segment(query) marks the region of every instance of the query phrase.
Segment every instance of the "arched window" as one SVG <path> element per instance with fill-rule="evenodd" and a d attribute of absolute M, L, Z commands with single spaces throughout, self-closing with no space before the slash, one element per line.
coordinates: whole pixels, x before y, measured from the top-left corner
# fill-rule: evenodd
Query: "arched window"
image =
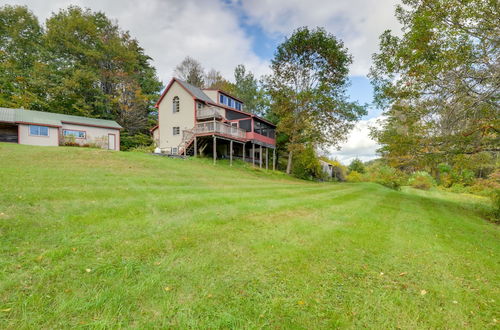
<path fill-rule="evenodd" d="M 172 102 L 173 108 L 173 113 L 179 112 L 180 111 L 180 107 L 179 98 L 180 97 L 176 96 L 173 99 L 173 104 Z"/>

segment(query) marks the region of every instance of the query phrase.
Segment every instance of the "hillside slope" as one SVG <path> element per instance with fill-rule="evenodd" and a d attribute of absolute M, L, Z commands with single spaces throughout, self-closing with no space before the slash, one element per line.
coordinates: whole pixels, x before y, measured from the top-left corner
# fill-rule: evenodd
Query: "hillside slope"
<path fill-rule="evenodd" d="M 214 166 L 207 160 L 183 160 L 139 154 L 77 148 L 48 148 L 0 144 L 0 328 L 112 327 L 239 327 L 328 328 L 337 326 L 386 328 L 390 327 L 481 328 L 498 326 L 499 314 L 499 227 L 481 219 L 471 208 L 422 193 L 396 192 L 374 184 L 319 184 L 290 179 L 280 174 L 270 174 L 241 165 L 229 169 L 224 163 Z"/>

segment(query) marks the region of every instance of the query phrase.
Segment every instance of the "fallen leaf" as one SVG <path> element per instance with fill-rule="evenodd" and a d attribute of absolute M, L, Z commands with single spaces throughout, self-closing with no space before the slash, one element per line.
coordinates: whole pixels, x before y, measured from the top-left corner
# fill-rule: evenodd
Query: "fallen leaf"
<path fill-rule="evenodd" d="M 77 249 L 73 247 L 72 250 L 74 253 L 75 251 L 76 253 Z"/>
<path fill-rule="evenodd" d="M 90 269 L 89 268 L 85 269 L 86 272 L 89 273 L 93 270 Z"/>
<path fill-rule="evenodd" d="M 298 301 L 299 306 L 300 305 L 304 305 L 305 304 L 304 301 L 300 300 L 301 301 Z"/>
<path fill-rule="evenodd" d="M 158 266 L 159 264 L 160 266 L 161 262 L 155 262 L 154 264 Z"/>
<path fill-rule="evenodd" d="M 407 272 L 403 272 L 399 274 L 399 276 L 403 276 L 407 275 Z"/>
<path fill-rule="evenodd" d="M 8 309 L 4 309 L 0 310 L 0 311 L 4 312 L 8 312 L 13 308 L 6 308 Z"/>
<path fill-rule="evenodd" d="M 208 297 L 211 298 L 212 296 L 212 294 L 208 294 Z"/>
<path fill-rule="evenodd" d="M 427 294 L 427 291 L 425 290 L 421 290 L 420 293 L 422 296 Z"/>
<path fill-rule="evenodd" d="M 385 274 L 382 272 L 381 271 L 380 276 L 383 276 Z"/>
<path fill-rule="evenodd" d="M 455 303 L 453 304 L 458 304 L 458 301 L 455 300 L 451 302 Z"/>
<path fill-rule="evenodd" d="M 164 289 L 165 291 L 169 291 L 172 289 L 169 287 L 165 287 Z"/>

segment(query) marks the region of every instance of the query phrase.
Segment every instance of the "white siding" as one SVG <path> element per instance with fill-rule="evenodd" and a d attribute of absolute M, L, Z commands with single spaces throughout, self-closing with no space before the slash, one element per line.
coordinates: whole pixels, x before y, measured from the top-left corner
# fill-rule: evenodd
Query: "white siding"
<path fill-rule="evenodd" d="M 203 90 L 204 93 L 215 103 L 219 103 L 218 96 L 218 91 L 216 90 Z"/>
<path fill-rule="evenodd" d="M 64 139 L 63 130 L 72 130 L 85 131 L 86 135 L 85 138 L 77 138 L 73 140 L 81 145 L 86 144 L 98 144 L 101 148 L 108 149 L 108 134 L 115 134 L 115 146 L 114 150 L 119 150 L 120 132 L 118 129 L 96 127 L 90 126 L 67 124 L 63 123 L 61 134 L 61 143 Z"/>
<path fill-rule="evenodd" d="M 34 136 L 30 135 L 30 125 L 23 124 L 19 124 L 19 139 L 18 143 L 21 144 L 41 146 L 59 146 L 59 131 L 57 127 L 49 127 L 49 136 Z M 45 126 L 43 125 L 36 125 L 39 126 Z"/>
<path fill-rule="evenodd" d="M 195 102 L 192 96 L 178 83 L 174 81 L 170 88 L 163 98 L 159 105 L 159 147 L 164 151 L 170 151 L 171 148 L 177 148 L 182 141 L 182 131 L 193 128 L 195 124 Z M 175 96 L 179 97 L 180 107 L 180 111 L 175 113 L 173 112 L 172 101 Z M 173 135 L 173 127 L 180 127 L 180 135 Z"/>

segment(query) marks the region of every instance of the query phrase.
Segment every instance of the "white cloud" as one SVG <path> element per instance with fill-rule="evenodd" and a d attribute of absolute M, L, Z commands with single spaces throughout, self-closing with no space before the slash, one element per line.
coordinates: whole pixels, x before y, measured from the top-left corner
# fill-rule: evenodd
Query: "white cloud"
<path fill-rule="evenodd" d="M 359 121 L 350 133 L 348 138 L 339 151 L 335 150 L 330 150 L 330 156 L 336 159 L 347 166 L 353 159 L 358 158 L 363 161 L 367 161 L 378 158 L 376 151 L 380 146 L 373 140 L 369 136 L 371 126 L 377 127 L 380 126 L 380 122 L 384 117 L 377 117 L 371 119 Z"/>
<path fill-rule="evenodd" d="M 395 6 L 398 0 L 380 0 L 376 1 L 358 0 L 343 1 L 333 0 L 328 1 L 322 0 L 243 0 L 241 6 L 252 22 L 261 26 L 270 34 L 290 35 L 294 29 L 303 26 L 315 27 L 320 26 L 325 28 L 336 36 L 343 40 L 354 58 L 350 75 L 367 75 L 371 62 L 371 55 L 378 50 L 378 36 L 387 29 L 398 30 L 400 26 L 394 16 Z"/>
<path fill-rule="evenodd" d="M 377 50 L 379 34 L 389 28 L 395 29 L 399 26 L 394 17 L 394 7 L 396 0 L 381 0 L 377 1 L 363 0 L 306 0 L 233 0 L 225 2 L 221 0 L 184 0 L 151 0 L 145 1 L 129 0 L 113 1 L 91 0 L 0 0 L 0 5 L 5 3 L 27 5 L 43 21 L 53 13 L 72 4 L 105 12 L 108 17 L 116 19 L 122 28 L 130 31 L 132 36 L 138 39 L 140 44 L 153 59 L 160 78 L 166 82 L 172 75 L 173 69 L 185 56 L 189 55 L 199 60 L 207 69 L 214 68 L 221 71 L 228 78 L 232 78 L 234 67 L 238 64 L 243 63 L 258 76 L 269 72 L 268 59 L 260 59 L 252 49 L 252 42 L 266 42 L 258 40 L 253 40 L 253 36 L 246 34 L 240 23 L 242 11 L 250 23 L 260 25 L 268 35 L 284 37 L 300 26 L 322 26 L 343 40 L 354 56 L 354 63 L 351 69 L 351 75 L 365 75 L 370 65 L 371 54 Z"/>
<path fill-rule="evenodd" d="M 236 65 L 242 63 L 255 74 L 260 75 L 268 72 L 268 61 L 259 58 L 251 49 L 251 37 L 246 35 L 238 23 L 238 17 L 227 5 L 220 1 L 215 0 L 197 1 L 193 0 L 183 1 L 169 0 L 165 1 L 159 0 L 140 1 L 134 0 L 111 1 L 93 0 L 54 0 L 50 1 L 24 0 L 13 0 L 6 3 L 27 5 L 42 22 L 50 16 L 51 12 L 56 12 L 72 4 L 89 8 L 95 11 L 103 11 L 109 18 L 117 20 L 122 29 L 129 30 L 132 36 L 137 39 L 148 55 L 152 57 L 160 79 L 166 83 L 172 76 L 174 67 L 181 62 L 184 57 L 189 55 L 200 61 L 206 69 L 214 68 L 222 72 L 225 77 L 231 79 Z"/>

